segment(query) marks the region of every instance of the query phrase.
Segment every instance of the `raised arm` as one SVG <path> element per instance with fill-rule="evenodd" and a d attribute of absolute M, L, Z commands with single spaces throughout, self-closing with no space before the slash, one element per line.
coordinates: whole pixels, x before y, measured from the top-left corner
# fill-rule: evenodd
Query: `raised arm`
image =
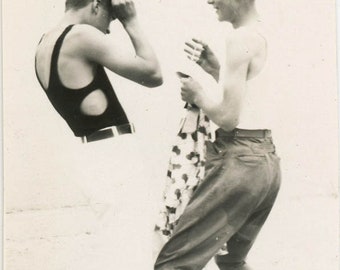
<path fill-rule="evenodd" d="M 124 77 L 142 85 L 149 87 L 155 87 L 162 84 L 162 78 L 160 66 L 156 56 L 152 48 L 139 25 L 133 1 L 129 0 L 112 0 L 114 14 L 119 19 L 130 38 L 136 54 L 125 55 L 121 54 L 119 50 L 114 46 L 112 36 L 104 34 L 95 28 L 88 25 L 79 25 L 78 28 L 80 53 L 91 62 L 97 63 Z"/>

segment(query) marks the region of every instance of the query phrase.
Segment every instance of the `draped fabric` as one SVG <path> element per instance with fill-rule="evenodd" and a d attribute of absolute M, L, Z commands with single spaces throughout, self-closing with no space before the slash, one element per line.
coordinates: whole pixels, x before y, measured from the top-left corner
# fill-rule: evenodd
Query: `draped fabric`
<path fill-rule="evenodd" d="M 156 223 L 156 230 L 161 233 L 165 241 L 170 238 L 173 232 L 174 228 L 183 212 L 197 186 L 200 184 L 204 177 L 205 170 L 206 142 L 211 139 L 210 123 L 208 117 L 198 108 L 194 105 L 186 104 L 186 114 L 181 123 L 179 132 L 176 137 L 175 142 L 172 147 L 167 174 L 165 187 L 162 204 L 158 220 Z"/>

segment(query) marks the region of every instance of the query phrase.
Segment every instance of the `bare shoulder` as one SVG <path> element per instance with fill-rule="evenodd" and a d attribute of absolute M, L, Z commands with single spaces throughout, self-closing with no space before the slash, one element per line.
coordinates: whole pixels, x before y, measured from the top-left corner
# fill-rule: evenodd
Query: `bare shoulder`
<path fill-rule="evenodd" d="M 90 25 L 84 24 L 78 24 L 73 27 L 71 32 L 67 35 L 68 42 L 73 42 L 80 47 L 92 45 L 94 45 L 102 39 L 105 35 L 100 31 L 96 28 Z"/>
<path fill-rule="evenodd" d="M 254 51 L 254 53 L 261 51 L 267 47 L 267 41 L 265 36 L 264 36 L 260 27 L 254 27 L 246 28 L 242 29 L 243 34 L 245 37 L 245 42 L 247 42 L 248 46 L 252 46 L 251 47 Z"/>
<path fill-rule="evenodd" d="M 256 28 L 250 27 L 241 27 L 241 28 L 234 30 L 227 39 L 226 43 L 228 52 L 229 51 L 237 52 L 247 58 L 250 58 L 262 51 L 266 48 L 267 44 L 265 37 L 259 33 Z"/>
<path fill-rule="evenodd" d="M 76 24 L 72 29 L 67 36 L 65 40 L 65 44 L 67 48 L 64 52 L 69 55 L 73 57 L 77 57 L 82 59 L 86 59 L 90 61 L 94 60 L 95 56 L 103 49 L 107 39 L 105 36 L 106 35 L 96 28 L 90 25 L 84 24 Z"/>
<path fill-rule="evenodd" d="M 72 29 L 73 35 L 79 35 L 79 37 L 83 36 L 84 37 L 92 36 L 93 35 L 104 35 L 101 31 L 96 28 L 95 27 L 88 24 L 75 24 Z"/>

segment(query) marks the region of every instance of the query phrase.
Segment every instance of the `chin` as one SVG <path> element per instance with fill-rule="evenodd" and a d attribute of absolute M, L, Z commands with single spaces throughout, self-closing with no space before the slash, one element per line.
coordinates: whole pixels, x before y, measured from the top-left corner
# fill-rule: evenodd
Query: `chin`
<path fill-rule="evenodd" d="M 218 20 L 221 22 L 231 22 L 231 20 L 230 19 L 225 17 L 219 16 Z"/>
<path fill-rule="evenodd" d="M 221 13 L 220 12 L 216 12 L 218 22 L 219 20 L 220 22 L 225 21 L 225 19 Z"/>
<path fill-rule="evenodd" d="M 222 17 L 224 16 L 218 15 L 217 18 L 218 21 L 221 22 L 222 22 L 226 20 Z"/>

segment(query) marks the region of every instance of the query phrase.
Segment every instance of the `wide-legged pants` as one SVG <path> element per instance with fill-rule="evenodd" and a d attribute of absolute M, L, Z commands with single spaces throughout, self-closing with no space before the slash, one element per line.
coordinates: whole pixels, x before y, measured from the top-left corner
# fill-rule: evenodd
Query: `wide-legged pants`
<path fill-rule="evenodd" d="M 275 152 L 275 148 L 270 133 L 262 138 L 256 137 L 242 137 L 232 136 L 219 128 L 215 142 L 207 144 L 207 161 L 205 178 L 194 194 L 181 217 L 172 237 L 162 249 L 156 261 L 154 269 L 159 270 L 191 270 L 202 269 L 213 256 L 220 269 L 244 269 L 245 259 L 256 237 L 268 216 L 272 208 L 280 187 L 281 177 L 279 159 Z M 227 254 L 214 256 L 220 248 L 227 243 Z"/>

